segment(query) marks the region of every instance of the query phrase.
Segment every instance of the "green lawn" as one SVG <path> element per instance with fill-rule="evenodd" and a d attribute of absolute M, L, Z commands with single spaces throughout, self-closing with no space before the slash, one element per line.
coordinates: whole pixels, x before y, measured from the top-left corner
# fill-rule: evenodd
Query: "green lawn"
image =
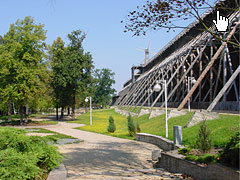
<path fill-rule="evenodd" d="M 77 120 L 71 122 L 77 123 L 86 124 L 86 126 L 78 128 L 82 130 L 100 133 L 123 138 L 134 139 L 133 137 L 129 137 L 127 127 L 127 118 L 115 112 L 114 109 L 106 109 L 108 110 L 97 111 L 93 111 L 93 124 L 91 127 L 89 124 L 89 113 L 83 114 L 77 118 Z M 239 115 L 220 115 L 219 119 L 207 121 L 207 124 L 211 131 L 212 132 L 212 136 L 215 146 L 220 146 L 224 144 L 229 139 L 233 132 L 239 130 Z M 133 117 L 135 123 L 138 119 L 140 124 L 141 132 L 150 134 L 159 135 L 165 137 L 165 116 L 164 114 L 154 118 L 148 120 L 149 114 L 142 116 L 138 118 L 137 117 Z M 189 112 L 185 115 L 169 119 L 168 122 L 169 139 L 173 140 L 173 125 L 179 125 L 183 127 L 186 124 L 193 114 L 193 112 Z M 194 145 L 197 135 L 199 127 L 199 123 L 198 125 L 188 128 L 183 128 L 183 141 L 184 145 Z M 107 130 L 108 123 L 108 119 L 111 114 L 115 120 L 116 130 L 114 133 L 108 133 Z"/>
<path fill-rule="evenodd" d="M 49 133 L 54 135 L 48 135 L 49 137 L 61 139 L 61 138 L 68 139 L 76 139 L 78 138 L 74 138 L 74 137 L 59 133 L 58 133 L 54 131 L 49 130 L 40 128 L 31 128 L 30 127 L 31 131 L 27 131 L 25 132 L 32 133 Z M 28 130 L 28 129 L 29 128 L 25 129 Z M 33 131 L 34 130 L 36 131 Z"/>

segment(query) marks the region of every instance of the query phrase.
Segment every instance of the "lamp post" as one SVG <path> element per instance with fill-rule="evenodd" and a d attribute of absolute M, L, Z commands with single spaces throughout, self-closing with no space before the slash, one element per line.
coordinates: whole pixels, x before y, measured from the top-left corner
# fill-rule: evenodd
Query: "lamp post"
<path fill-rule="evenodd" d="M 167 85 L 166 80 L 159 80 L 161 81 L 157 81 L 153 89 L 155 92 L 159 92 L 161 89 L 160 83 L 164 85 L 165 97 L 165 109 L 166 119 L 165 117 L 166 123 L 166 138 L 168 138 L 168 121 L 167 106 Z"/>
<path fill-rule="evenodd" d="M 195 78 L 193 77 L 188 77 L 188 91 L 189 93 L 191 84 L 195 84 L 196 82 Z M 190 111 L 190 98 L 189 96 L 188 103 L 188 111 Z"/>
<path fill-rule="evenodd" d="M 86 97 L 85 100 L 85 102 L 88 102 L 90 99 L 90 125 L 92 125 L 92 98 L 90 97 Z"/>
<path fill-rule="evenodd" d="M 148 89 L 148 97 L 149 95 L 148 102 L 148 106 L 150 107 L 151 106 L 151 102 L 150 95 L 151 94 L 153 90 L 152 89 Z"/>

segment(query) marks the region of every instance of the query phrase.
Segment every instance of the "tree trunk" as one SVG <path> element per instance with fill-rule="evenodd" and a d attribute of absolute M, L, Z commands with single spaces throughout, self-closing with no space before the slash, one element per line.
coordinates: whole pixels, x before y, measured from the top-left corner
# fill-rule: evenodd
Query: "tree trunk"
<path fill-rule="evenodd" d="M 75 120 L 75 102 L 76 104 L 75 99 L 75 92 L 73 98 L 72 111 L 72 120 Z"/>
<path fill-rule="evenodd" d="M 28 118 L 29 112 L 29 106 L 27 101 L 26 108 L 26 115 Z"/>
<path fill-rule="evenodd" d="M 58 106 L 56 106 L 56 120 L 58 120 L 59 119 L 58 114 Z"/>
<path fill-rule="evenodd" d="M 9 98 L 8 103 L 8 122 L 12 121 L 11 120 L 11 100 Z"/>
<path fill-rule="evenodd" d="M 15 107 L 13 102 L 13 115 L 17 114 L 16 113 Z"/>
<path fill-rule="evenodd" d="M 20 125 L 23 125 L 23 105 L 20 105 Z"/>
<path fill-rule="evenodd" d="M 61 114 L 60 118 L 61 120 L 64 116 L 64 107 L 61 107 Z"/>
<path fill-rule="evenodd" d="M 68 105 L 68 114 L 67 114 L 69 117 L 70 113 L 70 107 Z"/>

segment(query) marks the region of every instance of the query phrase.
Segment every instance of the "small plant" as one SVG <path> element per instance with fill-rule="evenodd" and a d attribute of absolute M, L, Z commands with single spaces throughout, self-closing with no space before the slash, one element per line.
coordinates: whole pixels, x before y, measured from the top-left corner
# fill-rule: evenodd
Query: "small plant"
<path fill-rule="evenodd" d="M 130 114 L 129 115 L 127 118 L 128 120 L 128 128 L 129 134 L 131 137 L 135 136 L 136 132 L 136 128 L 133 122 L 133 120 Z"/>
<path fill-rule="evenodd" d="M 136 124 L 137 132 L 140 133 L 141 132 L 140 123 L 139 125 L 139 120 L 137 120 Z"/>
<path fill-rule="evenodd" d="M 187 147 L 182 148 L 178 149 L 178 153 L 185 155 L 189 153 L 191 150 L 191 148 Z"/>
<path fill-rule="evenodd" d="M 238 132 L 234 134 L 229 141 L 225 146 L 220 154 L 220 162 L 237 167 L 239 167 L 239 160 L 240 144 L 239 140 L 240 138 L 240 132 Z"/>
<path fill-rule="evenodd" d="M 212 162 L 216 162 L 217 156 L 218 155 L 205 154 L 201 156 L 193 155 L 188 155 L 184 158 L 187 160 L 194 161 L 200 163 L 208 164 Z"/>
<path fill-rule="evenodd" d="M 109 119 L 109 125 L 107 129 L 107 131 L 111 133 L 115 132 L 116 128 L 115 123 L 114 125 L 114 120 L 112 116 L 110 116 Z"/>
<path fill-rule="evenodd" d="M 196 146 L 202 153 L 206 153 L 210 151 L 213 145 L 213 144 L 212 140 L 210 136 L 210 131 L 207 126 L 206 124 L 206 120 L 204 120 L 200 125 L 198 136 L 196 142 Z"/>

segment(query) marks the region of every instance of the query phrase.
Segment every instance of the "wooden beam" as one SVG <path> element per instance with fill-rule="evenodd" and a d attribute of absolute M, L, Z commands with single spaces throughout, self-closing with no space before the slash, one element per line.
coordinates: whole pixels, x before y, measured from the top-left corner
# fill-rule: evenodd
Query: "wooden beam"
<path fill-rule="evenodd" d="M 224 86 L 218 94 L 214 100 L 207 109 L 208 111 L 212 111 L 213 109 L 221 98 L 225 93 L 228 88 L 232 83 L 240 72 L 240 66 L 238 66 L 238 68 L 236 70 Z"/>
<path fill-rule="evenodd" d="M 195 91 L 199 84 L 202 80 L 213 65 L 216 60 L 227 44 L 227 42 L 223 42 L 219 49 L 217 51 L 214 55 L 210 62 L 209 63 L 200 76 L 197 81 L 187 95 L 181 103 L 178 108 L 178 110 L 182 110 L 185 105 L 187 102 L 189 98 L 190 97 L 191 97 L 194 91 Z M 229 40 L 236 31 L 238 24 L 234 26 L 234 27 L 229 34 L 226 39 L 226 41 L 230 41 Z"/>

